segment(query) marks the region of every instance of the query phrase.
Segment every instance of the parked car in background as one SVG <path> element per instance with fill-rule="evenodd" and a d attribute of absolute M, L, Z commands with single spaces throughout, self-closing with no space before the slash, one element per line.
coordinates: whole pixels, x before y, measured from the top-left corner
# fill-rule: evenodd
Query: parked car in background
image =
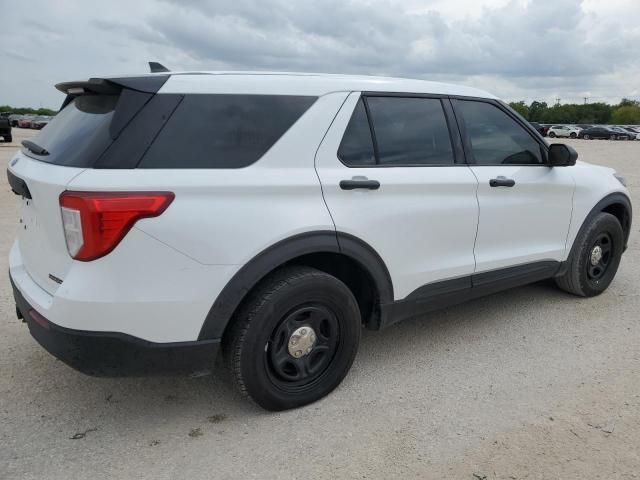
<path fill-rule="evenodd" d="M 571 126 L 553 126 L 548 129 L 547 135 L 552 138 L 558 137 L 577 138 L 579 133 L 581 130 L 580 128 Z"/>
<path fill-rule="evenodd" d="M 49 116 L 39 116 L 34 118 L 31 122 L 31 128 L 34 129 L 41 129 L 45 126 L 51 121 L 51 117 Z"/>
<path fill-rule="evenodd" d="M 0 135 L 4 140 L 6 142 L 12 142 L 12 138 L 11 125 L 8 116 L 0 116 Z"/>
<path fill-rule="evenodd" d="M 542 136 L 546 136 L 548 128 L 543 126 L 540 124 L 536 122 L 529 122 Z"/>
<path fill-rule="evenodd" d="M 18 125 L 18 121 L 24 116 L 21 114 L 10 114 L 9 117 L 10 123 L 12 127 L 17 127 Z"/>
<path fill-rule="evenodd" d="M 640 140 L 640 130 L 636 128 L 630 127 L 620 127 L 631 135 L 630 139 L 635 139 Z"/>
<path fill-rule="evenodd" d="M 581 129 L 585 129 L 593 127 L 593 125 L 589 124 L 576 124 L 575 126 Z"/>
<path fill-rule="evenodd" d="M 617 132 L 613 131 L 609 127 L 597 126 L 581 130 L 578 135 L 578 138 L 591 139 L 617 139 Z"/>
<path fill-rule="evenodd" d="M 616 139 L 622 140 L 626 140 L 635 139 L 635 135 L 621 127 L 613 126 L 608 128 L 616 133 Z"/>
<path fill-rule="evenodd" d="M 31 123 L 34 117 L 33 115 L 25 115 L 20 119 L 18 121 L 18 127 L 21 128 L 29 128 L 31 127 Z"/>

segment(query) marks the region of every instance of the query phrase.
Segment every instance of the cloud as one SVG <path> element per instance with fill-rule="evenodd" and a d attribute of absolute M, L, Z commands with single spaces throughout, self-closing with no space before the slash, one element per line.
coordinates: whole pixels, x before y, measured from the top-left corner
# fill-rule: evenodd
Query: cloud
<path fill-rule="evenodd" d="M 8 23 L 42 31 L 42 35 L 25 35 L 19 42 L 11 40 L 4 50 L 22 58 L 33 58 L 40 66 L 41 83 L 88 77 L 107 72 L 143 71 L 148 60 L 157 60 L 174 69 L 230 69 L 291 70 L 393 75 L 465 83 L 489 90 L 505 98 L 579 98 L 582 94 L 624 96 L 638 91 L 634 78 L 640 77 L 640 56 L 635 53 L 640 42 L 638 23 L 640 4 L 637 0 L 612 0 L 612 8 L 603 9 L 595 0 L 555 0 L 551 2 L 516 0 L 447 0 L 445 9 L 441 0 L 327 0 L 301 3 L 288 0 L 183 1 L 179 0 L 113 0 L 107 13 L 76 8 L 80 3 L 69 0 L 53 6 L 42 1 L 38 6 L 16 3 Z M 6 55 L 3 64 L 14 65 L 27 75 L 31 72 L 19 58 Z M 27 99 L 28 93 L 20 84 L 10 84 L 8 94 Z M 27 19 L 32 9 L 39 10 L 39 26 Z M 0 78 L 0 88 L 8 87 Z"/>

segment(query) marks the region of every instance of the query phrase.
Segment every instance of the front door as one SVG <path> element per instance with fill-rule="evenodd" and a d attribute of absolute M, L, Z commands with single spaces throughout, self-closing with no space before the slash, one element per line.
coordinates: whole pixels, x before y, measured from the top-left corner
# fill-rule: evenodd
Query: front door
<path fill-rule="evenodd" d="M 550 167 L 546 165 L 546 147 L 540 139 L 504 110 L 502 106 L 491 101 L 462 100 L 454 100 L 455 111 L 461 126 L 468 160 L 479 184 L 477 193 L 480 210 L 480 217 L 475 247 L 476 273 L 544 261 L 561 261 L 565 259 L 565 245 L 571 217 L 574 181 L 568 167 Z"/>

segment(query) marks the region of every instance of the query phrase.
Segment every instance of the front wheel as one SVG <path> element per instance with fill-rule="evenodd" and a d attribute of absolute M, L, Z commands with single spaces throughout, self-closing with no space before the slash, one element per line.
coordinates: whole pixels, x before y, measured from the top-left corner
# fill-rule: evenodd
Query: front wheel
<path fill-rule="evenodd" d="M 615 140 L 617 139 L 616 135 L 610 135 L 609 138 L 611 140 Z"/>
<path fill-rule="evenodd" d="M 4 140 L 9 143 L 13 142 L 12 141 L 12 135 L 6 135 L 8 136 L 4 136 Z"/>
<path fill-rule="evenodd" d="M 553 138 L 557 137 L 556 136 L 555 132 L 551 132 L 547 135 L 550 137 Z"/>
<path fill-rule="evenodd" d="M 587 134 L 586 133 L 583 137 L 584 139 L 589 140 L 590 138 L 591 137 Z"/>
<path fill-rule="evenodd" d="M 575 139 L 577 136 L 577 134 L 573 132 L 571 133 L 570 134 L 570 138 Z"/>
<path fill-rule="evenodd" d="M 573 294 L 585 297 L 592 297 L 600 294 L 610 285 L 617 271 L 624 246 L 624 235 L 622 227 L 616 217 L 608 213 L 599 213 L 576 239 L 568 263 L 566 272 L 560 277 L 556 278 L 557 285 L 563 290 Z"/>
<path fill-rule="evenodd" d="M 361 330 L 361 319 L 358 305 L 352 293 L 344 283 L 327 273 L 309 267 L 293 266 L 278 270 L 263 280 L 241 308 L 223 342 L 223 352 L 239 390 L 263 408 L 276 411 L 303 406 L 322 398 L 338 386 L 350 369 L 358 348 Z"/>

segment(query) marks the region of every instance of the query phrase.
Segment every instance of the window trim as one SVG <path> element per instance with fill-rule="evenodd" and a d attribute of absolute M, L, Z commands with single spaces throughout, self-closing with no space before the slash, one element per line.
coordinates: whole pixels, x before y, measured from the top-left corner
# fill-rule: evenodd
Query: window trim
<path fill-rule="evenodd" d="M 351 112 L 349 119 L 340 139 L 338 146 L 338 150 L 353 115 L 360 101 L 362 100 L 370 131 L 372 140 L 375 159 L 376 163 L 372 165 L 348 165 L 340 156 L 338 151 L 336 151 L 336 157 L 345 167 L 353 169 L 378 168 L 405 168 L 444 167 L 467 166 L 465 160 L 463 144 L 460 135 L 453 110 L 451 107 L 448 96 L 439 94 L 419 94 L 406 92 L 384 92 L 362 91 L 359 96 Z M 380 164 L 378 144 L 367 99 L 370 97 L 387 97 L 433 99 L 438 100 L 439 99 L 448 132 L 453 158 L 453 163 L 428 164 Z"/>
<path fill-rule="evenodd" d="M 523 128 L 539 146 L 543 162 L 541 163 L 519 164 L 516 166 L 522 166 L 549 167 L 548 158 L 548 146 L 539 133 L 525 120 L 502 102 L 497 100 L 478 97 L 450 96 L 450 99 L 460 132 L 468 165 L 480 167 L 489 166 L 508 166 L 510 165 L 501 163 L 489 164 L 478 164 L 475 159 L 473 152 L 471 140 L 466 130 L 464 118 L 459 105 L 459 101 L 471 101 L 489 104 L 497 108 L 513 120 L 517 124 Z"/>

